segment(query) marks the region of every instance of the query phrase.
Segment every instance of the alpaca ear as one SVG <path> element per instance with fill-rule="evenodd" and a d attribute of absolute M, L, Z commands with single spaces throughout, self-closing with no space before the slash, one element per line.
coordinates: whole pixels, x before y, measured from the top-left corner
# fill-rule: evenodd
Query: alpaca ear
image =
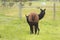
<path fill-rule="evenodd" d="M 24 16 L 27 17 L 27 15 Z"/>
<path fill-rule="evenodd" d="M 44 11 L 46 10 L 45 8 Z"/>
<path fill-rule="evenodd" d="M 40 10 L 42 10 L 41 8 Z"/>
<path fill-rule="evenodd" d="M 29 16 L 25 15 L 26 18 Z"/>

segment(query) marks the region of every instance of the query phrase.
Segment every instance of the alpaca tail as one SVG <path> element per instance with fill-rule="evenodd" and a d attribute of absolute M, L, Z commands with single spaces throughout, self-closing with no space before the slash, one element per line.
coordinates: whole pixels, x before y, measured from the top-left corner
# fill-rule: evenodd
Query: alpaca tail
<path fill-rule="evenodd" d="M 32 16 L 32 21 L 36 20 L 35 19 L 35 16 Z"/>

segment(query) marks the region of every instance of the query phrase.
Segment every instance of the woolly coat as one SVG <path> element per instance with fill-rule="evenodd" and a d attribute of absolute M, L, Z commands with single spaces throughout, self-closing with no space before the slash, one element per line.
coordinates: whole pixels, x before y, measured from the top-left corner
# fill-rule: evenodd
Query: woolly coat
<path fill-rule="evenodd" d="M 28 17 L 29 22 L 38 22 L 39 21 L 39 17 L 37 13 L 30 13 Z"/>

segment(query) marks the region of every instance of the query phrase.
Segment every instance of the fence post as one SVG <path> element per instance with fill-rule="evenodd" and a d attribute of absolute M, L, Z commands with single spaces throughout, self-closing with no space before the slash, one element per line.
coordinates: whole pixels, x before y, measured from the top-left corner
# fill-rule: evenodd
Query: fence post
<path fill-rule="evenodd" d="M 22 17 L 22 6 L 20 1 L 19 6 L 19 16 L 21 20 Z"/>
<path fill-rule="evenodd" d="M 53 13 L 54 11 L 53 16 L 53 20 L 55 20 L 56 14 L 56 5 L 54 1 L 53 8 Z"/>

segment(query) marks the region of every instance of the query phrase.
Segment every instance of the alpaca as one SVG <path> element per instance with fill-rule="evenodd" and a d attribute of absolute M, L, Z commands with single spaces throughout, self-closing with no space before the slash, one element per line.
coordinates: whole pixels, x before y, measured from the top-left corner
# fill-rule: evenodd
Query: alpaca
<path fill-rule="evenodd" d="M 45 10 L 47 9 L 42 10 L 43 9 L 39 9 L 41 10 L 40 14 L 39 13 L 37 17 L 37 15 L 38 14 L 32 13 L 31 14 L 27 16 L 25 14 L 27 22 L 28 23 L 30 27 L 30 31 L 33 35 L 33 26 L 35 26 L 35 33 L 36 35 L 38 29 L 38 35 L 39 33 L 40 28 L 39 30 L 38 26 L 38 21 L 42 19 L 44 17 L 45 13 Z M 32 16 L 32 21 L 30 17 L 30 16 Z M 35 19 L 34 17 L 35 15 Z M 31 15 L 32 14 L 34 15 Z M 37 18 L 37 21 L 36 19 Z"/>
<path fill-rule="evenodd" d="M 38 14 L 34 13 L 31 13 L 27 16 L 26 16 L 28 24 L 29 24 L 30 28 L 31 34 L 34 33 L 33 31 L 33 27 L 34 25 L 35 33 L 36 34 L 38 28 L 38 32 L 39 31 L 38 24 L 39 18 Z M 39 32 L 37 33 L 39 34 Z"/>

